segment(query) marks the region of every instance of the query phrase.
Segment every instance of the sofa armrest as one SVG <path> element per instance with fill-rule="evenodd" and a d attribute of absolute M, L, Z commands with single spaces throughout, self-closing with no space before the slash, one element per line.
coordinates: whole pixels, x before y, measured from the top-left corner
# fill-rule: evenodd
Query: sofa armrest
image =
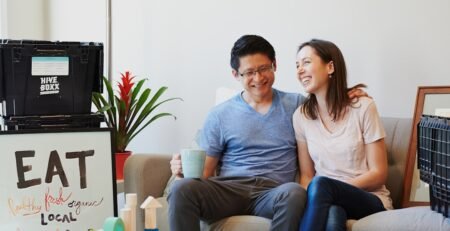
<path fill-rule="evenodd" d="M 141 200 L 140 199 L 144 199 L 148 196 L 152 196 L 156 198 L 162 196 L 167 183 L 171 175 L 170 165 L 171 155 L 157 154 L 133 154 L 127 160 L 124 169 L 124 189 L 125 193 L 138 193 L 138 204 Z"/>
<path fill-rule="evenodd" d="M 171 176 L 170 163 L 171 155 L 165 154 L 132 154 L 127 160 L 124 167 L 124 193 L 137 193 L 137 206 L 138 208 L 136 212 L 137 223 L 136 230 L 143 230 L 144 218 L 144 213 L 139 207 L 148 196 L 152 196 L 157 198 L 162 196 L 167 183 Z"/>

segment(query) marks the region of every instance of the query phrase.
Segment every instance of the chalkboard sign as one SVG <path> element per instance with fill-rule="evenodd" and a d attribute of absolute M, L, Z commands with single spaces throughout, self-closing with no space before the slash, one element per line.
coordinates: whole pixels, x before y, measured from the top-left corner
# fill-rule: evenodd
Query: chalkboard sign
<path fill-rule="evenodd" d="M 117 206 L 116 201 L 114 165 L 112 146 L 111 130 L 100 128 L 101 129 L 66 130 L 50 131 L 4 132 L 0 133 L 0 230 L 13 231 L 43 230 L 48 231 L 80 231 L 101 228 L 105 218 L 116 215 Z"/>

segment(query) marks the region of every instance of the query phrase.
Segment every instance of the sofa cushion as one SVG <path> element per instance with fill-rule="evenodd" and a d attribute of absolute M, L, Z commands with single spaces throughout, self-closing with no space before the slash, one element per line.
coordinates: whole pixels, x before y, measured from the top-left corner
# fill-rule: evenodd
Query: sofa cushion
<path fill-rule="evenodd" d="M 381 230 L 386 231 L 401 231 L 405 230 L 412 231 L 416 230 L 419 231 L 439 231 L 450 230 L 450 219 L 444 217 L 442 214 L 432 211 L 429 206 L 423 206 L 421 207 L 415 207 L 392 210 L 376 213 L 361 219 L 354 223 L 352 227 L 352 231 L 377 231 Z"/>

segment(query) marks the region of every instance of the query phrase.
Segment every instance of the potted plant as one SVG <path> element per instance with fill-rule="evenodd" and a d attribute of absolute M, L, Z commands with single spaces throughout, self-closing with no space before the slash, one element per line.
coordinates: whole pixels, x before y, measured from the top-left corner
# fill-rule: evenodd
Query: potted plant
<path fill-rule="evenodd" d="M 124 73 L 121 73 L 121 81 L 117 83 L 118 88 L 117 95 L 114 94 L 112 84 L 104 77 L 102 78 L 107 90 L 108 100 L 105 99 L 101 93 L 94 92 L 92 100 L 98 111 L 104 115 L 108 127 L 113 128 L 113 136 L 115 140 L 116 174 L 117 179 L 123 179 L 123 166 L 126 159 L 132 153 L 125 149 L 130 141 L 146 127 L 156 120 L 163 117 L 169 116 L 175 119 L 177 118 L 170 113 L 165 112 L 156 114 L 155 109 L 163 104 L 173 100 L 181 100 L 181 98 L 172 98 L 160 100 L 161 95 L 167 90 L 167 87 L 160 87 L 150 98 L 151 88 L 142 87 L 147 79 L 143 79 L 135 83 L 134 78 L 128 70 Z"/>

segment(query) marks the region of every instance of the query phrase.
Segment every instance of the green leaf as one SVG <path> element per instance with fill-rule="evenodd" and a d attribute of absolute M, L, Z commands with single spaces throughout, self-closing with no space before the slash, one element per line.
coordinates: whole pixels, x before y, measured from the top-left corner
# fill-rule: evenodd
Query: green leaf
<path fill-rule="evenodd" d="M 101 106 L 100 101 L 98 97 L 98 96 L 95 95 L 96 92 L 94 92 L 92 96 L 92 101 L 96 107 L 98 111 L 101 107 L 102 109 L 102 104 Z M 102 114 L 104 114 L 103 112 Z"/>
<path fill-rule="evenodd" d="M 151 92 L 151 89 L 148 88 L 144 90 L 144 92 L 140 95 L 139 99 L 136 104 L 136 107 L 130 108 L 130 111 L 131 115 L 127 121 L 127 128 L 129 128 L 132 123 L 133 123 L 136 116 L 137 115 L 139 114 L 142 107 L 144 105 L 148 98 Z"/>
<path fill-rule="evenodd" d="M 145 114 L 145 118 L 152 112 L 162 104 L 166 103 L 170 101 L 177 100 L 179 100 L 184 101 L 181 98 L 177 97 L 173 98 L 170 98 L 162 101 L 157 104 L 152 106 L 150 109 L 151 110 L 146 111 Z"/>
<path fill-rule="evenodd" d="M 106 86 L 109 102 L 112 107 L 116 106 L 114 104 L 114 94 L 111 84 L 106 77 L 103 77 L 104 85 Z"/>
<path fill-rule="evenodd" d="M 135 88 L 132 91 L 131 102 L 133 103 L 130 103 L 130 107 L 134 105 L 134 102 L 136 102 L 136 98 L 138 95 L 140 90 L 147 79 L 142 79 L 144 80 L 141 80 L 137 83 Z"/>
<path fill-rule="evenodd" d="M 168 116 L 172 116 L 175 120 L 177 118 L 170 113 L 161 113 L 154 116 L 144 125 L 137 131 L 135 133 L 133 132 L 128 133 L 127 136 L 129 136 L 128 141 L 129 142 L 138 134 L 146 127 L 153 122 L 159 118 Z"/>
<path fill-rule="evenodd" d="M 109 107 L 111 110 L 111 107 L 105 99 L 102 94 L 95 92 L 93 94 L 93 101 L 99 111 L 100 112 L 105 116 L 106 120 L 107 123 L 109 127 L 115 127 L 115 115 L 113 115 L 112 110 L 100 111 L 103 109 L 101 108 Z"/>
<path fill-rule="evenodd" d="M 110 110 L 111 107 L 109 105 L 105 105 L 107 106 L 102 107 L 99 109 L 97 110 L 102 113 L 109 111 L 107 110 Z"/>
<path fill-rule="evenodd" d="M 126 126 L 126 105 L 124 101 L 122 101 L 117 97 L 116 99 L 117 101 L 119 117 L 118 122 L 118 132 L 120 133 L 124 133 L 124 135 L 127 131 L 126 130 L 125 124 Z"/>
<path fill-rule="evenodd" d="M 143 118 L 141 121 L 135 123 L 136 126 L 133 126 L 130 130 L 129 128 L 129 133 L 133 134 L 138 127 L 140 125 L 144 122 L 145 118 L 146 118 L 157 108 L 162 104 L 166 103 L 170 101 L 177 100 L 181 100 L 182 102 L 182 99 L 178 97 L 174 98 L 170 98 L 162 101 L 155 105 L 153 105 L 149 108 L 146 107 L 141 114 L 142 114 Z M 138 131 L 136 134 L 139 133 Z M 142 130 L 141 128 L 140 130 Z M 150 102 L 149 103 L 150 105 Z"/>
<path fill-rule="evenodd" d="M 139 125 L 144 121 L 149 114 L 149 112 L 151 109 L 153 105 L 164 92 L 167 88 L 168 87 L 161 87 L 156 93 L 150 100 L 142 110 L 139 114 L 139 115 L 135 122 L 130 124 L 130 125 L 133 124 L 129 130 L 132 133 L 136 130 Z"/>
<path fill-rule="evenodd" d="M 116 114 L 115 99 L 113 90 L 111 84 L 106 77 L 103 77 L 104 85 L 106 86 L 108 97 L 108 101 L 111 108 L 110 118 L 110 123 L 115 127 L 117 121 L 116 120 Z M 105 105 L 107 104 L 105 100 Z M 101 97 L 101 98 L 105 99 L 102 97 Z"/>

